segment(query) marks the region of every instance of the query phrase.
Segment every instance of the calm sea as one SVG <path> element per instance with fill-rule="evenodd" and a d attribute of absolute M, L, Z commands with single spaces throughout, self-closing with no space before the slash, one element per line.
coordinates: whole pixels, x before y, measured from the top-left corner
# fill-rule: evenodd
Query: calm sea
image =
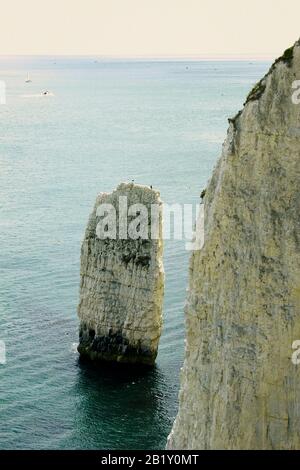
<path fill-rule="evenodd" d="M 0 79 L 7 83 L 7 104 L 0 106 L 0 341 L 6 341 L 7 363 L 0 365 L 0 449 L 139 449 L 164 448 L 177 408 L 180 368 L 183 362 L 184 340 L 184 305 L 187 283 L 189 253 L 185 249 L 184 242 L 166 241 L 164 259 L 166 278 L 164 313 L 164 328 L 156 367 L 146 373 L 132 369 L 96 368 L 80 363 L 73 346 L 77 339 L 78 324 L 76 310 L 78 299 L 80 242 L 97 193 L 101 191 L 110 191 L 123 181 L 134 181 L 160 189 L 163 201 L 170 203 L 199 203 L 199 192 L 204 188 L 219 155 L 228 125 L 227 119 L 239 110 L 249 89 L 266 71 L 269 64 L 260 62 L 112 61 L 89 58 L 29 58 L 0 58 Z M 49 90 L 51 95 L 41 97 L 40 92 Z M 24 83 L 28 72 L 33 83 Z"/>

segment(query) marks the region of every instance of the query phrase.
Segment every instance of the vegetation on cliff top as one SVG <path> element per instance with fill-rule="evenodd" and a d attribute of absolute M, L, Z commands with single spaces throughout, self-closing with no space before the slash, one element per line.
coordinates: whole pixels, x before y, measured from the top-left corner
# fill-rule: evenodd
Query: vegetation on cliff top
<path fill-rule="evenodd" d="M 269 75 L 273 72 L 275 68 L 278 63 L 282 62 L 288 66 L 286 67 L 291 67 L 294 55 L 294 47 L 300 44 L 300 38 L 293 46 L 289 48 L 284 51 L 283 55 L 276 59 L 265 76 L 254 86 L 248 95 L 244 104 L 244 106 L 251 101 L 258 100 L 263 94 L 266 88 L 266 80 Z M 239 117 L 243 111 L 239 111 L 234 117 L 227 120 L 235 126 L 236 121 Z"/>

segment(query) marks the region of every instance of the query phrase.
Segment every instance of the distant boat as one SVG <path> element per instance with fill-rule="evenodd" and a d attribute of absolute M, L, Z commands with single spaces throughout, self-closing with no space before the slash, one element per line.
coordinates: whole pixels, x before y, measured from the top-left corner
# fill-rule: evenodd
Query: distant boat
<path fill-rule="evenodd" d="M 30 76 L 28 72 L 27 75 L 27 79 L 24 81 L 27 83 L 31 83 L 32 81 L 30 78 Z"/>

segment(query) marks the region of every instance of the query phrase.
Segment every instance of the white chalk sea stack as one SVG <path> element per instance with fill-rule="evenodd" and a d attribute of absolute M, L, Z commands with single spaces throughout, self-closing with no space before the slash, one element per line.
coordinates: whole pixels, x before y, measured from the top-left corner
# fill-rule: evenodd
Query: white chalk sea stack
<path fill-rule="evenodd" d="M 214 171 L 205 195 L 204 244 L 202 250 L 193 252 L 190 263 L 189 289 L 186 307 L 186 347 L 179 399 L 179 411 L 168 441 L 168 449 L 300 449 L 300 368 L 291 361 L 293 341 L 300 339 L 300 106 L 299 84 L 294 82 L 300 79 L 300 43 L 298 42 L 274 63 L 269 72 L 249 95 L 242 111 L 231 120 L 222 155 Z"/>
<path fill-rule="evenodd" d="M 160 209 L 156 214 L 156 226 L 151 217 L 151 206 L 161 209 L 160 193 L 152 188 L 131 183 L 121 183 L 113 193 L 101 193 L 97 198 L 95 206 L 89 220 L 81 250 L 81 269 L 80 300 L 78 310 L 80 322 L 79 344 L 78 349 L 80 354 L 93 360 L 146 364 L 151 365 L 155 362 L 162 326 L 162 308 L 164 288 L 164 274 L 162 258 L 163 247 L 162 236 L 162 217 Z M 116 239 L 99 237 L 96 232 L 99 221 L 103 219 L 97 210 L 102 204 L 111 204 L 115 209 L 117 225 Z M 128 238 L 124 239 L 124 232 L 129 233 L 132 222 L 135 229 L 131 231 L 136 239 Z M 137 232 L 143 227 L 146 217 L 148 225 L 147 232 Z M 156 237 L 151 239 L 151 228 Z M 124 230 L 124 213 L 127 226 Z M 123 219 L 119 217 L 122 211 Z M 145 207 L 148 212 L 145 216 Z M 124 210 L 125 200 L 127 205 Z"/>

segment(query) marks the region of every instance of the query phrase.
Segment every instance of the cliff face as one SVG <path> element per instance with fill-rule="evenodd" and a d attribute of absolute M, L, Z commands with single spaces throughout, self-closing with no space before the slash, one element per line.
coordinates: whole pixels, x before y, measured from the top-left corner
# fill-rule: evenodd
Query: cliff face
<path fill-rule="evenodd" d="M 123 183 L 111 194 L 101 193 L 98 197 L 87 227 L 81 251 L 81 275 L 80 300 L 78 311 L 80 322 L 80 333 L 78 350 L 82 356 L 86 356 L 93 360 L 99 360 L 148 364 L 153 364 L 156 358 L 162 323 L 162 305 L 164 285 L 164 277 L 162 261 L 162 228 L 160 210 L 156 219 L 156 239 L 150 239 L 151 221 L 151 205 L 161 206 L 160 194 L 148 187 Z M 114 208 L 117 222 L 116 239 L 100 237 L 98 232 L 99 222 L 107 213 L 99 214 L 98 207 L 109 204 Z M 135 238 L 123 239 L 120 234 L 128 231 L 131 222 L 137 221 L 133 235 L 143 226 L 143 207 L 148 210 L 149 218 L 146 214 L 148 229 Z M 125 207 L 125 222 L 128 227 L 124 229 L 124 216 L 120 224 L 120 212 L 124 210 L 125 198 L 129 210 L 136 203 L 144 207 L 136 206 L 130 217 Z M 107 230 L 111 230 L 112 225 L 108 221 Z"/>
<path fill-rule="evenodd" d="M 270 71 L 248 96 L 243 111 L 231 120 L 222 155 L 215 169 L 205 195 L 204 244 L 202 250 L 192 254 L 190 265 L 190 277 L 186 313 L 186 349 L 184 366 L 182 370 L 179 411 L 168 441 L 169 449 L 300 449 L 300 369 L 291 362 L 292 342 L 300 338 L 300 105 L 292 102 L 293 82 L 300 79 L 300 46 L 299 41 L 273 65 Z"/>

